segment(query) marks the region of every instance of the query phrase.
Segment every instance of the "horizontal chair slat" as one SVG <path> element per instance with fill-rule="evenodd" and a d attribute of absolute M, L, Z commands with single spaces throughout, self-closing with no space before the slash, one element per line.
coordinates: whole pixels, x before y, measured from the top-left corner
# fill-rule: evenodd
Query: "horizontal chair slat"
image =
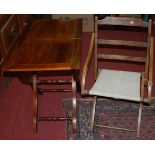
<path fill-rule="evenodd" d="M 102 54 L 98 54 L 97 57 L 98 59 L 102 59 L 117 60 L 127 61 L 138 62 L 143 62 L 144 63 L 146 61 L 145 58 L 139 57 L 126 56 L 118 55 L 114 55 Z"/>
<path fill-rule="evenodd" d="M 115 18 L 117 17 L 107 17 L 101 20 L 98 20 L 98 24 L 101 25 L 116 25 L 129 26 L 133 26 L 144 27 L 148 27 L 148 23 L 143 21 L 144 20 L 142 20 L 138 18 L 131 18 L 119 17 Z"/>
<path fill-rule="evenodd" d="M 108 45 L 119 45 L 126 46 L 141 47 L 145 47 L 146 49 L 147 45 L 147 42 L 141 42 L 131 41 L 117 40 L 112 40 L 102 39 L 98 39 L 97 43 L 99 44 Z"/>

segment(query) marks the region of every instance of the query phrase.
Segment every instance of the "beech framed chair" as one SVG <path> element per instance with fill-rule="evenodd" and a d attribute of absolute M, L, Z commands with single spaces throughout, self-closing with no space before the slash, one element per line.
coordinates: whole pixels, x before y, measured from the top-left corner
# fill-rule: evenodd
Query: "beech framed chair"
<path fill-rule="evenodd" d="M 105 97 L 110 99 L 123 100 L 130 101 L 139 104 L 139 111 L 137 125 L 137 129 L 134 130 L 110 126 L 101 126 L 105 128 L 127 130 L 136 132 L 136 137 L 139 137 L 140 131 L 143 104 L 146 103 L 150 106 L 151 100 L 152 81 L 153 71 L 153 52 L 154 40 L 151 36 L 151 29 L 152 21 L 145 22 L 139 18 L 134 18 L 112 17 L 107 17 L 99 21 L 97 15 L 95 18 L 95 33 L 92 33 L 88 54 L 83 68 L 81 84 L 81 93 L 84 97 L 87 96 L 93 96 L 93 104 L 91 124 L 91 129 L 93 129 L 94 124 L 95 108 L 97 101 L 98 97 Z M 92 59 L 95 59 L 95 80 L 93 86 L 88 90 L 86 84 L 88 80 L 88 73 Z M 116 31 L 122 33 L 122 29 L 127 32 L 125 38 L 129 38 L 129 40 L 118 39 L 121 35 L 116 34 L 116 38 L 114 35 Z M 141 33 L 145 34 L 144 41 L 135 41 L 136 36 Z M 122 50 L 121 54 L 114 54 L 109 50 L 112 48 L 120 49 Z M 113 66 L 120 65 L 115 69 L 108 68 L 107 62 L 108 64 L 113 62 L 117 63 Z M 133 66 L 138 64 L 142 65 L 141 70 L 135 71 Z M 137 54 L 142 52 L 139 51 L 143 51 L 143 55 L 139 56 L 135 56 L 134 50 L 138 50 Z M 129 71 L 124 66 L 126 64 L 133 64 Z M 106 27 L 106 34 L 100 35 L 102 33 L 98 33 Z M 131 35 L 132 31 L 136 31 L 136 35 Z M 112 28 L 111 35 L 108 34 L 110 28 Z M 98 64 L 103 61 L 106 61 L 106 64 Z M 124 63 L 121 67 L 120 61 Z M 133 51 L 132 55 L 129 51 Z M 104 38 L 107 34 L 107 39 Z M 130 50 L 126 53 L 125 50 Z M 111 37 L 113 39 L 108 39 Z M 99 50 L 105 48 L 101 51 Z M 123 69 L 119 69 L 122 67 Z"/>

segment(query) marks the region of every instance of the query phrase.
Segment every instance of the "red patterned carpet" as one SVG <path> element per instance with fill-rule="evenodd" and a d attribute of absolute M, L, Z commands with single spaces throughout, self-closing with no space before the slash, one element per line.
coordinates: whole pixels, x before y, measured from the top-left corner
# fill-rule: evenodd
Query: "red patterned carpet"
<path fill-rule="evenodd" d="M 91 112 L 92 108 L 92 102 L 93 101 L 89 100 L 80 99 L 79 101 L 78 99 L 78 124 L 77 139 L 80 140 L 155 140 L 155 102 L 154 104 L 153 102 L 151 106 L 144 106 L 142 115 L 142 119 L 140 137 L 136 139 L 136 132 L 125 131 L 119 130 L 109 129 L 96 126 L 99 125 L 103 125 L 116 127 L 121 128 L 126 128 L 134 130 L 136 131 L 138 114 L 139 104 L 128 102 L 123 101 L 107 100 L 100 99 L 97 104 L 96 108 L 96 112 L 94 129 L 92 132 L 90 129 Z M 67 114 L 67 115 L 71 115 L 71 100 L 64 100 L 63 105 L 64 108 Z M 68 122 L 68 126 L 67 130 L 68 134 L 68 139 L 72 138 L 71 122 Z"/>

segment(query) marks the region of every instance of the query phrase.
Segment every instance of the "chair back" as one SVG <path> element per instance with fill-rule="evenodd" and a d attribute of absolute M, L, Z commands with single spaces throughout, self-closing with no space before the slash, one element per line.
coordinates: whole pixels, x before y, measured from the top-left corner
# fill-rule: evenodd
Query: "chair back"
<path fill-rule="evenodd" d="M 112 67 L 113 67 L 117 66 L 115 65 L 112 66 L 113 61 L 114 62 L 118 64 L 118 68 L 127 69 L 124 64 L 132 64 L 132 69 L 136 69 L 137 70 L 134 66 L 135 65 L 143 64 L 142 66 L 145 77 L 146 80 L 147 78 L 148 80 L 151 55 L 150 51 L 151 41 L 151 28 L 152 22 L 150 19 L 148 22 L 144 22 L 143 20 L 139 18 L 119 17 L 106 17 L 100 20 L 99 21 L 97 15 L 95 18 L 95 78 L 97 78 L 98 74 L 98 68 L 100 68 L 99 63 L 100 60 L 104 60 L 103 64 L 103 68 L 107 68 L 109 62 Z"/>

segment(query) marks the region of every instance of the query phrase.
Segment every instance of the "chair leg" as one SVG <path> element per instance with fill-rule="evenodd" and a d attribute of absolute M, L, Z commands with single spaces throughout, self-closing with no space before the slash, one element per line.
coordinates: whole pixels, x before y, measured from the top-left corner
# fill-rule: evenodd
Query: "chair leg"
<path fill-rule="evenodd" d="M 91 128 L 92 131 L 93 129 L 94 123 L 95 113 L 95 109 L 97 100 L 97 96 L 94 96 L 93 101 L 92 115 L 90 128 Z"/>
<path fill-rule="evenodd" d="M 138 138 L 140 133 L 141 122 L 142 112 L 143 107 L 143 103 L 140 103 L 139 111 L 138 120 L 137 129 L 137 133 L 136 137 Z"/>

